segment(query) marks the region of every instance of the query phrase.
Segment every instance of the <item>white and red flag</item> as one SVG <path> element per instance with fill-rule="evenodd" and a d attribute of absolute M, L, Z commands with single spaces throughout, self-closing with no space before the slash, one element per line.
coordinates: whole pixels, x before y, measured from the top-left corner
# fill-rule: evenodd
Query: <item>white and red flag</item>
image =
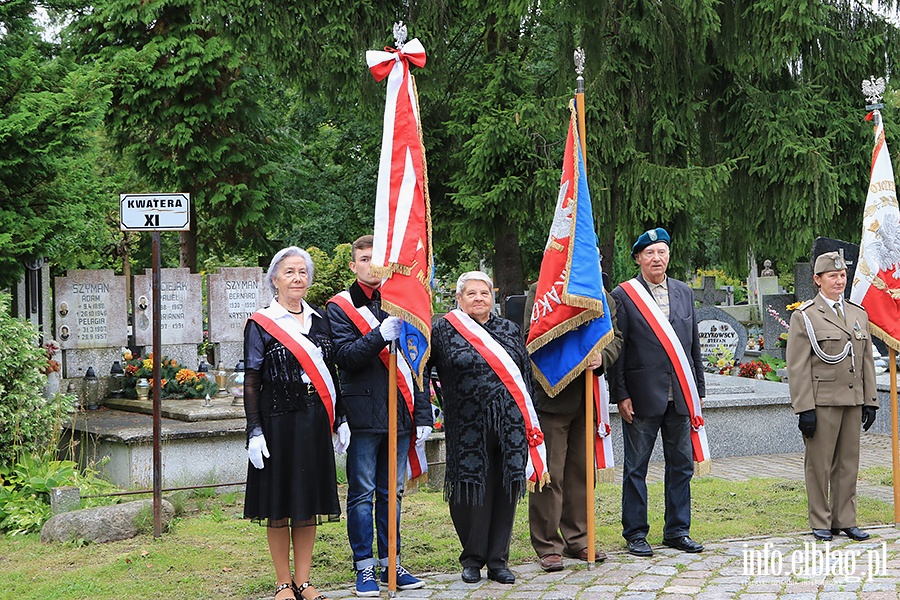
<path fill-rule="evenodd" d="M 410 72 L 410 64 L 422 68 L 426 61 L 425 51 L 418 39 L 412 39 L 399 49 L 387 48 L 383 51 L 367 51 L 366 58 L 370 70 L 378 82 L 387 77 L 387 92 L 381 153 L 377 185 L 372 264 L 372 273 L 385 279 L 380 288 L 383 310 L 404 319 L 399 348 L 412 368 L 418 388 L 423 388 L 423 370 L 430 352 L 430 338 L 432 311 L 432 285 L 433 269 L 430 210 L 424 145 L 422 140 L 418 101 L 414 77 Z"/>
<path fill-rule="evenodd" d="M 867 120 L 875 120 L 874 135 L 875 139 L 872 160 L 870 180 L 864 212 L 861 244 L 858 262 L 851 290 L 850 300 L 861 305 L 867 310 L 872 333 L 894 349 L 900 351 L 900 215 L 891 160 L 885 139 L 883 123 L 879 111 L 875 110 L 867 116 Z"/>

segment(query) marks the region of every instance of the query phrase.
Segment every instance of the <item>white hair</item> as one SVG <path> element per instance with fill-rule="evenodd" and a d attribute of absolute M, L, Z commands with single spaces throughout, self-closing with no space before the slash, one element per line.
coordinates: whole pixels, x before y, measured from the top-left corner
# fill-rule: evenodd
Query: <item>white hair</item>
<path fill-rule="evenodd" d="M 456 288 L 456 294 L 461 295 L 467 283 L 470 281 L 476 280 L 485 282 L 490 290 L 493 291 L 493 284 L 491 278 L 486 273 L 479 271 L 470 271 L 464 273 L 458 278 Z"/>
<path fill-rule="evenodd" d="M 276 296 L 276 289 L 274 283 L 274 279 L 277 275 L 282 261 L 287 258 L 297 256 L 301 257 L 306 261 L 308 276 L 308 281 L 311 286 L 314 274 L 314 264 L 312 259 L 308 252 L 296 246 L 289 246 L 277 252 L 274 256 L 267 271 L 264 282 L 270 291 L 273 297 Z"/>

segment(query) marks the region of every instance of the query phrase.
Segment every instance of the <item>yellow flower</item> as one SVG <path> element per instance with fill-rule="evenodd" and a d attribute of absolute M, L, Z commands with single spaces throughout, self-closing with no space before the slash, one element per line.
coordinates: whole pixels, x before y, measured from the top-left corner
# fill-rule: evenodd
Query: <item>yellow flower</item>
<path fill-rule="evenodd" d="M 150 370 L 152 370 L 153 366 L 153 362 L 152 357 L 150 357 L 143 360 L 143 368 Z"/>
<path fill-rule="evenodd" d="M 803 302 L 798 301 L 787 305 L 786 308 L 788 311 L 792 311 L 799 307 L 802 303 Z"/>

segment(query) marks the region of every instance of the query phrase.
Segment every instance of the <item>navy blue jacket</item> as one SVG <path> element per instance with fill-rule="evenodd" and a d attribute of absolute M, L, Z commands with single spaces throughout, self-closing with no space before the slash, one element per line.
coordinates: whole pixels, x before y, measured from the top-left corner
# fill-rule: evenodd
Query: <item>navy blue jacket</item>
<path fill-rule="evenodd" d="M 379 327 L 374 328 L 364 336 L 341 308 L 335 302 L 329 302 L 326 309 L 331 328 L 336 363 L 338 368 L 342 399 L 342 410 L 352 432 L 383 433 L 388 432 L 388 370 L 377 354 L 388 344 L 381 335 Z M 409 435 L 414 427 L 433 425 L 433 416 L 428 392 L 414 390 L 414 424 L 402 395 L 398 395 L 398 435 Z M 349 289 L 351 299 L 355 307 L 367 306 L 380 322 L 390 315 L 381 309 L 379 291 L 375 291 L 371 300 L 365 294 L 358 282 L 354 282 Z M 402 356 L 398 356 L 397 360 L 404 360 Z"/>
<path fill-rule="evenodd" d="M 682 415 L 689 414 L 686 403 L 674 373 L 674 369 L 661 343 L 635 305 L 619 285 L 611 294 L 617 303 L 617 324 L 623 338 L 623 345 L 618 359 L 608 370 L 611 402 L 617 403 L 630 396 L 635 414 L 639 417 L 650 417 L 664 414 L 668 403 L 668 390 L 672 386 L 676 412 Z M 694 374 L 700 398 L 705 397 L 705 380 L 694 308 L 693 291 L 684 283 L 668 276 L 667 283 L 669 298 L 669 321 L 682 345 Z M 649 292 L 649 287 L 642 276 L 638 274 L 637 279 Z"/>

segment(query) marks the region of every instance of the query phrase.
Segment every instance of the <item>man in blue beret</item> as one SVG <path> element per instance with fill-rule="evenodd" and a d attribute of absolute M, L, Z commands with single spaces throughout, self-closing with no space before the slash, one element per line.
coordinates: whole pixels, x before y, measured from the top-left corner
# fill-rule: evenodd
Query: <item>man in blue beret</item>
<path fill-rule="evenodd" d="M 638 276 L 621 284 L 611 293 L 617 304 L 617 324 L 624 340 L 618 360 L 609 369 L 610 398 L 617 406 L 622 421 L 624 446 L 622 513 L 623 533 L 630 553 L 637 556 L 652 556 L 653 551 L 647 540 L 648 531 L 646 477 L 651 453 L 661 430 L 665 463 L 665 521 L 662 540 L 665 545 L 687 552 L 701 552 L 704 547 L 689 537 L 691 514 L 690 485 L 694 470 L 691 429 L 691 417 L 700 415 L 700 406 L 705 395 L 705 383 L 692 290 L 686 284 L 668 277 L 666 273 L 669 261 L 670 236 L 664 228 L 655 228 L 644 232 L 633 245 L 632 255 L 640 269 Z"/>

